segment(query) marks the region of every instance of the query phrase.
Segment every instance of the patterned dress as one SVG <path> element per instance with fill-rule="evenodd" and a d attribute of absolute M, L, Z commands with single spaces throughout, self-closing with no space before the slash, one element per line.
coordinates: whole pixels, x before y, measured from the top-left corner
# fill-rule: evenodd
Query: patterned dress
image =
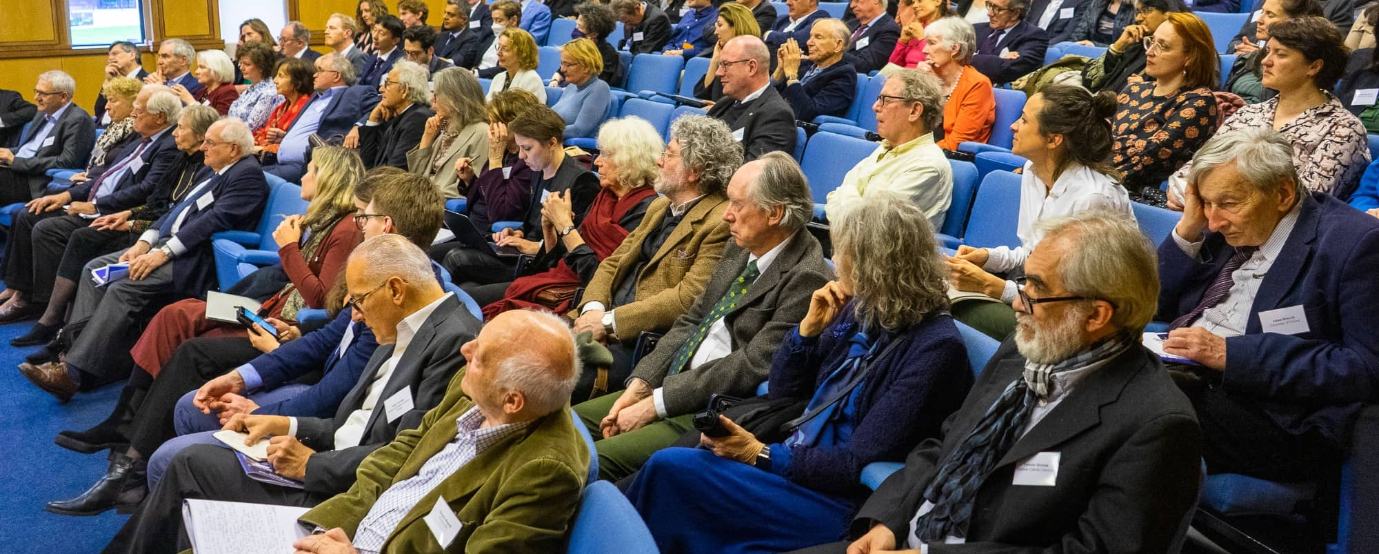
<path fill-rule="evenodd" d="M 1158 188 L 1163 181 L 1178 168 L 1190 160 L 1195 153 L 1215 132 L 1218 122 L 1216 101 L 1211 91 L 1205 87 L 1189 90 L 1181 90 L 1173 96 L 1162 97 L 1154 96 L 1154 83 L 1138 83 L 1127 85 L 1118 95 L 1118 109 L 1114 119 L 1112 131 L 1114 137 L 1112 163 L 1124 176 L 1122 182 L 1126 189 L 1134 193 L 1147 186 Z"/>
<path fill-rule="evenodd" d="M 1348 111 L 1342 103 L 1329 92 L 1325 92 L 1328 101 L 1305 111 L 1278 130 L 1293 145 L 1293 159 L 1300 181 L 1309 191 L 1329 193 L 1345 201 L 1355 189 L 1370 160 L 1366 130 L 1360 120 Z M 1255 127 L 1272 127 L 1279 101 L 1277 97 L 1260 103 L 1248 105 L 1240 109 L 1222 125 L 1219 132 L 1223 133 L 1239 129 Z"/>
<path fill-rule="evenodd" d="M 277 88 L 272 79 L 265 79 L 244 90 L 236 101 L 232 103 L 228 113 L 228 117 L 238 118 L 245 122 L 251 131 L 256 131 L 264 125 L 278 104 L 283 101 L 283 97 L 277 93 Z"/>

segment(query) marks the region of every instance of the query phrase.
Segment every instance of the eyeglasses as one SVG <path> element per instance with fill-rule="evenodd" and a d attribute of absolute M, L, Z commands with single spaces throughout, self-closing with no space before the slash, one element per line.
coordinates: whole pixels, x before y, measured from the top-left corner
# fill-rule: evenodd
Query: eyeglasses
<path fill-rule="evenodd" d="M 403 84 L 399 81 L 394 80 L 390 79 L 385 79 L 382 86 L 386 87 L 390 85 L 395 85 L 402 86 Z"/>
<path fill-rule="evenodd" d="M 1143 40 L 1143 46 L 1147 54 L 1151 49 L 1156 50 L 1160 53 L 1165 53 L 1170 51 L 1167 45 L 1160 41 L 1156 41 L 1151 37 L 1145 37 Z"/>
<path fill-rule="evenodd" d="M 1038 304 L 1045 303 L 1060 302 L 1082 300 L 1102 300 L 1108 302 L 1114 310 L 1116 305 L 1108 300 L 1093 297 L 1079 296 L 1072 296 L 1052 297 L 1033 299 L 1029 297 L 1026 291 L 1026 279 L 1022 277 L 1015 280 L 1017 294 L 1028 314 L 1033 314 L 1034 306 Z"/>
<path fill-rule="evenodd" d="M 1007 12 L 1014 11 L 1014 8 L 1008 7 L 1002 7 L 989 3 L 986 5 L 988 14 L 1004 13 Z"/>
<path fill-rule="evenodd" d="M 735 64 L 744 63 L 754 60 L 746 59 L 741 60 L 730 61 L 724 60 L 720 60 L 719 66 L 725 69 Z"/>
<path fill-rule="evenodd" d="M 373 214 L 361 213 L 353 216 L 354 222 L 357 228 L 362 231 L 369 218 L 389 217 L 383 214 Z"/>
<path fill-rule="evenodd" d="M 37 89 L 34 89 L 35 97 L 43 97 L 64 94 L 61 92 L 51 92 L 41 91 Z"/>
<path fill-rule="evenodd" d="M 203 143 L 207 149 L 215 148 L 217 146 L 228 144 L 230 143 L 226 142 L 213 140 L 208 138 L 208 137 L 203 139 Z"/>
<path fill-rule="evenodd" d="M 882 94 L 877 97 L 876 102 L 884 108 L 888 101 L 893 101 L 907 103 L 917 102 L 918 100 L 901 96 L 887 95 Z"/>
<path fill-rule="evenodd" d="M 350 308 L 355 312 L 363 315 L 364 312 L 360 306 L 365 299 L 370 295 L 376 292 L 388 284 L 386 281 L 368 292 L 356 297 L 352 296 L 345 304 L 345 306 Z"/>

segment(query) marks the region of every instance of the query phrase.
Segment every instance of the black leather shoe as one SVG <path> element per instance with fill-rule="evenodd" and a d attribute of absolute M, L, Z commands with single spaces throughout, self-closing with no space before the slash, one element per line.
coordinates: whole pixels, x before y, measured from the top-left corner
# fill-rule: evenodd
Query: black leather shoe
<path fill-rule="evenodd" d="M 35 318 L 41 315 L 46 310 L 46 306 L 37 304 L 23 304 L 25 305 L 16 306 L 4 311 L 0 311 L 0 324 L 5 324 Z"/>
<path fill-rule="evenodd" d="M 36 352 L 30 354 L 25 357 L 26 362 L 36 365 L 59 361 L 59 353 L 46 347 Z"/>
<path fill-rule="evenodd" d="M 79 516 L 96 515 L 115 508 L 136 506 L 143 498 L 146 493 L 146 461 L 132 459 L 122 453 L 112 455 L 112 461 L 106 474 L 99 479 L 92 487 L 76 498 L 49 502 L 45 507 L 46 511 L 59 514 Z"/>
<path fill-rule="evenodd" d="M 54 439 L 55 444 L 79 453 L 88 454 L 110 449 L 118 451 L 123 448 L 128 446 L 128 440 L 115 429 L 103 423 L 85 431 L 61 431 Z"/>
<path fill-rule="evenodd" d="M 24 335 L 15 338 L 10 341 L 11 346 L 18 347 L 28 347 L 32 346 L 45 345 L 52 341 L 57 335 L 62 326 L 58 325 L 44 325 L 36 322 L 29 332 Z"/>

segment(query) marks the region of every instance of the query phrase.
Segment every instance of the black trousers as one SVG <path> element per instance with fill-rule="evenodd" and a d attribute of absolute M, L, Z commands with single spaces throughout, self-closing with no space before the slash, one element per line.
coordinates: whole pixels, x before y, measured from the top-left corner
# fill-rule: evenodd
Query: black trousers
<path fill-rule="evenodd" d="M 431 248 L 431 254 L 451 275 L 453 283 L 466 285 L 470 284 L 481 285 L 510 281 L 513 279 L 517 258 L 500 258 L 491 252 L 466 247 L 455 241 Z"/>
<path fill-rule="evenodd" d="M 68 238 L 74 230 L 87 226 L 89 222 L 77 216 L 68 216 L 59 209 L 37 214 L 22 211 L 14 220 L 7 243 L 3 263 L 3 279 L 8 287 L 24 293 L 31 303 L 46 304 L 52 292 L 57 260 L 61 258 Z"/>
<path fill-rule="evenodd" d="M 461 287 L 464 291 L 472 297 L 481 308 L 503 299 L 507 289 L 513 281 L 510 278 L 503 281 L 489 284 L 469 284 Z"/>
<path fill-rule="evenodd" d="M 16 203 L 27 202 L 35 197 L 31 192 L 27 174 L 18 173 L 9 168 L 0 168 L 0 206 Z"/>
<path fill-rule="evenodd" d="M 56 275 L 78 283 L 82 276 L 85 264 L 99 256 L 126 249 L 137 242 L 137 235 L 128 231 L 118 231 L 100 230 L 89 227 L 81 227 L 72 232 L 66 243 L 66 248 L 53 258 L 56 262 Z"/>
<path fill-rule="evenodd" d="M 261 483 L 246 477 L 232 449 L 223 446 L 202 444 L 187 447 L 173 459 L 157 489 L 151 492 L 103 551 L 107 553 L 174 554 L 190 547 L 181 515 L 183 499 L 201 499 L 309 507 L 326 500 L 326 496 L 297 489 Z"/>
<path fill-rule="evenodd" d="M 185 394 L 263 354 L 253 347 L 248 338 L 238 337 L 194 338 L 183 343 L 163 367 L 135 412 L 127 435 L 133 448 L 143 456 L 148 457 L 166 441 L 176 437 L 174 425 L 174 410 L 179 399 Z M 145 373 L 137 368 L 134 373 Z"/>

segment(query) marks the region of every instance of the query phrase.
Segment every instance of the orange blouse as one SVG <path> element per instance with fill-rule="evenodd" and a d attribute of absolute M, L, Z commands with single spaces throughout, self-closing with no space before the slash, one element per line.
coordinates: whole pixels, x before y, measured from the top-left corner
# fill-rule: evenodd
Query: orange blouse
<path fill-rule="evenodd" d="M 992 83 L 987 77 L 969 65 L 964 68 L 950 96 L 945 104 L 943 121 L 944 137 L 937 145 L 947 150 L 956 150 L 961 143 L 969 141 L 985 143 L 990 137 L 995 118 L 995 103 Z"/>

